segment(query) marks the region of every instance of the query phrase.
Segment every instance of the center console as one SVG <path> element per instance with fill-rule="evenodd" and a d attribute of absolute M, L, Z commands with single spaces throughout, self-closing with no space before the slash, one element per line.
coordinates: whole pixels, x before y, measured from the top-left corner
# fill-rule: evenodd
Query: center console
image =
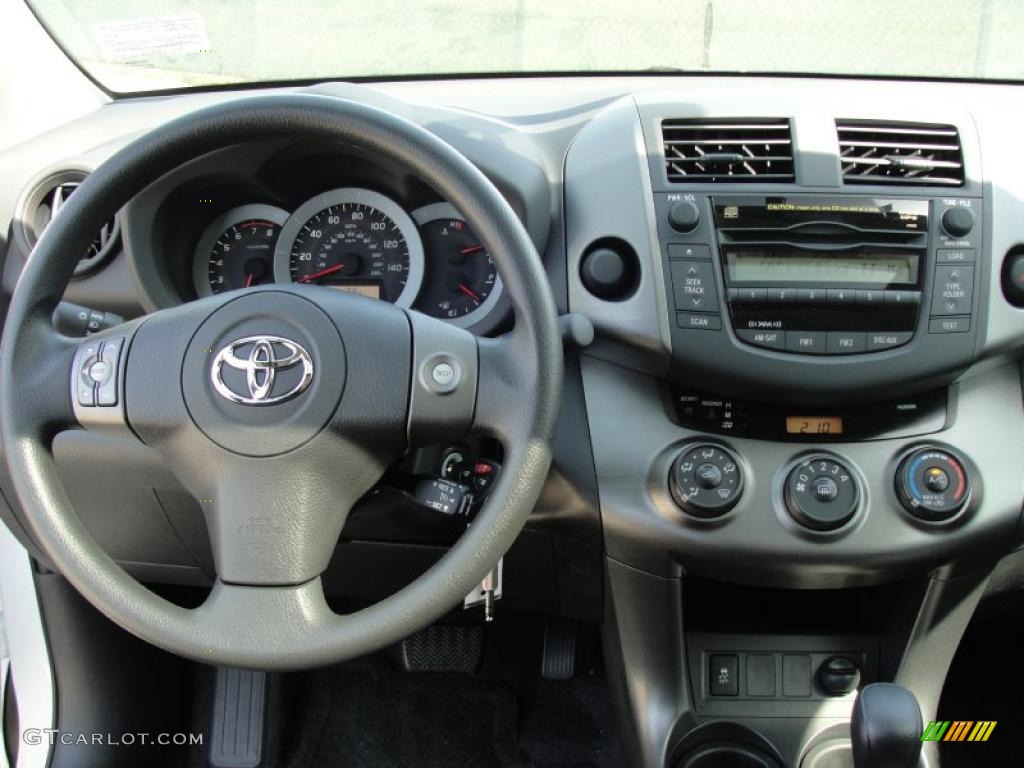
<path fill-rule="evenodd" d="M 646 767 L 688 765 L 710 748 L 766 756 L 759 764 L 821 768 L 836 745 L 849 747 L 849 721 L 858 685 L 897 681 L 910 689 L 928 720 L 935 715 L 943 674 L 994 564 L 1019 542 L 1024 482 L 1024 405 L 1019 364 L 990 339 L 1024 335 L 1024 318 L 1003 313 L 998 247 L 1008 247 L 989 217 L 994 200 L 981 183 L 979 139 L 967 114 L 938 108 L 932 124 L 901 122 L 899 105 L 890 105 L 879 120 L 840 120 L 851 106 L 788 103 L 793 117 L 779 118 L 773 103 L 752 118 L 715 93 L 701 91 L 698 108 L 652 95 L 611 104 L 580 131 L 565 160 L 569 308 L 591 318 L 598 336 L 582 357 L 582 374 L 601 505 L 608 575 L 609 657 L 620 658 L 631 762 Z M 838 124 L 853 126 L 854 139 L 843 145 Z M 879 106 L 866 96 L 859 108 L 877 115 Z M 945 168 L 963 172 L 960 179 L 940 176 Z M 925 150 L 900 154 L 916 140 Z"/>

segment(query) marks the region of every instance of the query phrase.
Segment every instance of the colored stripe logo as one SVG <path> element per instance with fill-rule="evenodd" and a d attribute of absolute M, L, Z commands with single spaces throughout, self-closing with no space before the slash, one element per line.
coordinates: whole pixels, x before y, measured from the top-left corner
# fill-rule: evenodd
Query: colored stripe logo
<path fill-rule="evenodd" d="M 988 741 L 998 721 L 931 721 L 921 736 L 921 741 L 970 742 L 981 742 Z"/>

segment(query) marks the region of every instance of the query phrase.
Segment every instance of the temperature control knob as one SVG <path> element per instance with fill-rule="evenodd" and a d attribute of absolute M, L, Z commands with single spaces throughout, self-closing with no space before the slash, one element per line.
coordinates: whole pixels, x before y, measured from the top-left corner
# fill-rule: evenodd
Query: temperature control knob
<path fill-rule="evenodd" d="M 687 446 L 673 463 L 670 471 L 669 486 L 674 500 L 686 512 L 699 518 L 712 518 L 722 515 L 736 504 L 742 492 L 743 478 L 739 463 L 734 455 L 720 446 L 709 444 Z"/>
<path fill-rule="evenodd" d="M 966 504 L 970 495 L 970 483 L 963 463 L 949 452 L 938 448 L 923 448 L 912 453 L 901 462 L 896 477 L 896 491 L 901 503 L 907 511 L 920 519 L 933 522 L 946 520 L 957 514 Z"/>
<path fill-rule="evenodd" d="M 855 515 L 859 493 L 854 477 L 846 466 L 829 455 L 819 455 L 802 460 L 790 473 L 785 483 L 784 490 L 786 507 L 796 521 L 811 529 L 821 531 L 835 530 L 849 521 Z"/>

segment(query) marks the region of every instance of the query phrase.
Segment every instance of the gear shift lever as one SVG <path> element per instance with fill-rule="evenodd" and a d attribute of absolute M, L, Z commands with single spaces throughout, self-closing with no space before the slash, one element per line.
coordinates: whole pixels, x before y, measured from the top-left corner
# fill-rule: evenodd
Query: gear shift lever
<path fill-rule="evenodd" d="M 855 768 L 918 768 L 922 744 L 921 739 L 923 724 L 919 705 L 914 695 L 906 688 L 898 684 L 876 683 L 865 687 L 861 690 L 854 705 L 851 726 L 852 751 Z"/>

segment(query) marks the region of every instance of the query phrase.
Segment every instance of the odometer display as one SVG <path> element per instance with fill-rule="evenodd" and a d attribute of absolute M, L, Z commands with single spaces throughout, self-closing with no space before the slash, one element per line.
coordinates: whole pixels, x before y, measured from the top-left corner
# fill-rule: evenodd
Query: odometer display
<path fill-rule="evenodd" d="M 285 226 L 275 258 L 275 271 L 279 281 L 321 285 L 354 292 L 409 307 L 418 292 L 423 272 L 422 245 L 411 219 L 397 204 L 382 195 L 367 190 L 351 188 L 338 190 L 321 195 L 299 207 Z"/>

